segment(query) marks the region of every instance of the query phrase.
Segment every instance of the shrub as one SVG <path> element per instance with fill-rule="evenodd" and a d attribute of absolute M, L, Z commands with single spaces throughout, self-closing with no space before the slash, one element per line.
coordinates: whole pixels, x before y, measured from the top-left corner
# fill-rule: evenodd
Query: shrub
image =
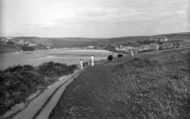
<path fill-rule="evenodd" d="M 51 62 L 48 62 L 43 64 L 38 67 L 37 68 L 29 65 L 22 65 L 24 66 L 19 65 L 17 66 L 11 67 L 3 71 L 0 71 L 0 114 L 4 113 L 6 111 L 12 106 L 15 104 L 25 101 L 26 98 L 30 95 L 35 92 L 39 89 L 43 88 L 50 84 L 50 82 L 53 82 L 57 80 L 51 80 L 56 78 L 59 76 L 65 75 L 73 72 L 77 67 L 77 65 L 71 65 L 67 66 L 66 64 L 55 63 Z"/>
<path fill-rule="evenodd" d="M 113 59 L 113 55 L 109 55 L 107 58 L 110 63 Z"/>
<path fill-rule="evenodd" d="M 123 56 L 122 54 L 118 54 L 118 58 L 124 57 Z"/>
<path fill-rule="evenodd" d="M 8 41 L 7 44 L 11 44 L 9 45 L 16 44 L 12 41 Z"/>
<path fill-rule="evenodd" d="M 36 49 L 33 47 L 25 46 L 21 46 L 22 50 L 25 51 L 32 51 Z"/>
<path fill-rule="evenodd" d="M 73 72 L 77 67 L 77 65 L 69 65 L 58 63 L 51 62 L 48 62 L 44 63 L 38 67 L 38 70 L 41 75 L 44 75 L 52 77 L 53 76 L 57 76 L 66 75 L 72 73 L 73 73 Z"/>
<path fill-rule="evenodd" d="M 23 65 L 25 66 L 18 65 L 20 66 L 11 67 L 5 70 L 6 71 L 1 71 L 0 80 L 0 96 L 1 94 L 0 103 L 0 112 L 2 112 L 10 107 L 15 104 L 25 100 L 25 98 L 29 96 L 30 94 L 35 92 L 36 91 L 38 86 L 42 85 L 44 82 L 44 77 L 43 77 L 37 73 L 37 71 L 34 67 L 27 65 Z"/>

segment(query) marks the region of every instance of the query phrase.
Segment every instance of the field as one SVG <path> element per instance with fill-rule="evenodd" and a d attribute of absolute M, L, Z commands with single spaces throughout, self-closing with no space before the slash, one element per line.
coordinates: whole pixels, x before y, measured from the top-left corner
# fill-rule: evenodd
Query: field
<path fill-rule="evenodd" d="M 190 48 L 186 49 L 179 49 L 163 51 L 149 52 L 140 54 L 134 57 L 130 57 L 126 56 L 118 59 L 116 58 L 111 62 L 104 61 L 100 62 L 93 67 L 87 67 L 67 88 L 63 94 L 56 107 L 51 114 L 50 119 L 62 119 L 60 118 L 69 119 L 137 119 L 190 119 L 190 81 L 189 77 L 190 71 Z"/>

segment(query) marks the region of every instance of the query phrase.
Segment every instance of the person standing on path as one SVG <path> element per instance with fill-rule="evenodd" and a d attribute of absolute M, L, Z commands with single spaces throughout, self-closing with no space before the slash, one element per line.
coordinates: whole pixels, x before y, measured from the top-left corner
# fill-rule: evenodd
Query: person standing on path
<path fill-rule="evenodd" d="M 134 57 L 134 53 L 132 49 L 130 49 L 130 53 L 132 57 Z"/>
<path fill-rule="evenodd" d="M 89 67 L 91 64 L 91 60 L 92 59 L 88 58 L 88 62 L 87 60 Z"/>
<path fill-rule="evenodd" d="M 90 58 L 91 64 L 91 66 L 94 66 L 94 58 L 93 54 Z"/>
<path fill-rule="evenodd" d="M 83 69 L 84 68 L 82 59 L 80 59 L 80 68 Z"/>

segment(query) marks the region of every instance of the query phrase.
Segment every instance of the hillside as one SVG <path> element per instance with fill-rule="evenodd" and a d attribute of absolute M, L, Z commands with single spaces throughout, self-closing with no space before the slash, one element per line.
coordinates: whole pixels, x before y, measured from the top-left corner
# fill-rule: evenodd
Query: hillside
<path fill-rule="evenodd" d="M 185 48 L 190 47 L 190 32 L 185 32 L 183 33 L 164 34 L 149 36 L 134 36 L 126 37 L 114 38 L 110 38 L 103 40 L 99 42 L 99 45 L 101 45 L 106 49 L 117 52 L 123 51 L 122 52 L 126 53 L 132 50 L 137 53 L 140 52 L 152 51 L 159 50 L 163 50 L 181 48 Z"/>
<path fill-rule="evenodd" d="M 67 48 L 74 47 L 85 47 L 93 45 L 100 40 L 99 38 L 95 39 L 91 38 L 49 38 L 31 37 L 10 37 L 12 38 L 6 37 L 1 37 L 0 40 L 0 47 L 1 45 L 0 53 L 7 52 L 17 51 L 26 50 L 46 49 L 53 48 L 60 48 L 69 47 Z"/>
<path fill-rule="evenodd" d="M 9 52 L 20 51 L 21 50 L 18 46 L 14 45 L 6 44 L 1 44 L 0 42 L 0 53 Z"/>
<path fill-rule="evenodd" d="M 125 41 L 133 41 L 144 40 L 152 38 L 150 37 L 154 38 L 165 37 L 175 40 L 190 40 L 190 32 L 184 32 L 180 33 L 166 34 L 155 35 L 149 36 L 135 36 L 123 37 L 113 38 L 109 38 L 103 41 L 107 42 L 112 43 L 113 43 Z"/>
<path fill-rule="evenodd" d="M 183 33 L 177 33 L 169 34 L 155 35 L 155 37 L 158 36 L 165 36 L 172 39 L 179 40 L 190 40 L 190 32 L 185 32 Z"/>
<path fill-rule="evenodd" d="M 96 40 L 97 40 L 99 39 L 85 38 L 51 38 L 35 37 L 12 37 L 14 38 L 10 38 L 9 40 L 15 42 L 23 41 L 26 42 L 42 45 L 47 46 L 49 46 L 53 48 L 67 47 L 71 47 L 76 46 L 74 47 L 81 46 L 86 46 L 92 42 Z"/>
<path fill-rule="evenodd" d="M 177 46 L 180 45 L 181 43 L 183 48 L 184 46 L 184 44 L 189 44 L 190 47 L 190 32 L 186 32 L 186 33 L 162 34 L 160 35 L 146 36 L 131 36 L 127 37 L 109 38 L 52 38 L 32 37 L 6 37 L 1 37 L 0 45 L 2 45 L 3 43 L 3 47 L 0 49 L 1 51 L 0 52 L 8 52 L 13 50 L 18 51 L 21 49 L 22 51 L 23 47 L 22 47 L 24 44 L 24 47 L 30 47 L 25 49 L 32 49 L 30 50 L 41 49 L 57 48 L 70 47 L 82 47 L 93 46 L 96 48 L 101 48 L 113 51 L 116 51 L 116 48 L 119 46 L 141 47 L 139 46 L 146 43 L 150 44 L 151 43 L 161 44 L 159 43 L 161 42 L 155 41 L 164 38 L 166 38 L 170 41 L 166 42 L 173 45 L 178 45 L 173 48 L 179 47 Z M 7 43 L 7 42 L 12 42 L 8 44 Z M 14 44 L 15 45 L 10 45 L 10 44 Z"/>
<path fill-rule="evenodd" d="M 142 53 L 133 58 L 134 57 L 124 57 L 119 59 L 115 58 L 113 62 L 101 62 L 100 64 L 96 64 L 95 67 L 87 67 L 67 88 L 63 94 L 56 107 L 52 113 L 49 119 L 77 119 L 75 118 L 84 119 L 152 119 L 190 119 L 190 82 L 189 78 L 190 68 L 190 52 L 189 54 L 190 48 L 187 49 L 161 51 Z"/>

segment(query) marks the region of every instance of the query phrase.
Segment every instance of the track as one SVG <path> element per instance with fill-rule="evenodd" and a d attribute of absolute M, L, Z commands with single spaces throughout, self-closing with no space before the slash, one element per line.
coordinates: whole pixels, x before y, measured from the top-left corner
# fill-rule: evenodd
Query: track
<path fill-rule="evenodd" d="M 52 85 L 48 87 L 45 91 L 30 102 L 27 106 L 27 107 L 20 111 L 18 112 L 20 113 L 13 115 L 15 116 L 7 117 L 3 118 L 6 119 L 48 119 L 50 114 L 56 105 L 60 98 L 62 94 L 65 89 L 74 79 L 75 78 L 79 75 L 81 71 L 76 71 L 71 75 L 65 76 L 61 78 L 60 79 L 59 81 Z"/>

